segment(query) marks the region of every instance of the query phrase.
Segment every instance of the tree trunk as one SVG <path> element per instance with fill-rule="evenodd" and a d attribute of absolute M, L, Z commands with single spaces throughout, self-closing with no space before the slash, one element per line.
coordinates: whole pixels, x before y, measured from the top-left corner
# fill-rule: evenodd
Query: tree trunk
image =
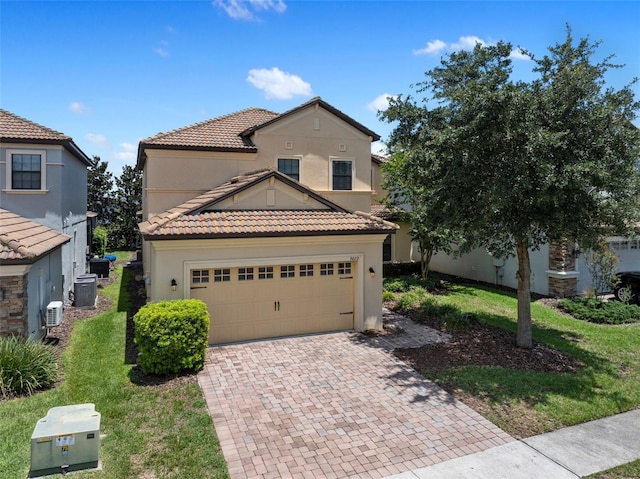
<path fill-rule="evenodd" d="M 530 283 L 531 271 L 529 253 L 527 244 L 519 240 L 516 245 L 518 264 L 517 281 L 518 279 L 517 298 L 518 302 L 517 307 L 517 333 L 516 342 L 518 347 L 531 349 L 533 345 L 532 342 L 532 324 L 530 298 Z"/>
<path fill-rule="evenodd" d="M 428 278 L 429 266 L 431 258 L 433 254 L 433 249 L 431 248 L 425 250 L 424 240 L 419 240 L 419 244 L 421 265 L 421 277 L 423 280 Z"/>

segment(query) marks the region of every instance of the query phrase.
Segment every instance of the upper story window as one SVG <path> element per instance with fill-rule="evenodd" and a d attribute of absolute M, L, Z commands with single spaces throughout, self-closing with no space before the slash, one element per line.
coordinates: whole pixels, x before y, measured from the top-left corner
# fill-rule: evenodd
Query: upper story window
<path fill-rule="evenodd" d="M 45 183 L 46 152 L 39 150 L 7 150 L 7 183 L 6 190 L 35 191 L 40 191 L 45 190 Z"/>
<path fill-rule="evenodd" d="M 298 159 L 279 158 L 277 161 L 277 168 L 279 172 L 283 173 L 292 178 L 300 182 L 300 160 Z"/>
<path fill-rule="evenodd" d="M 331 164 L 332 172 L 332 190 L 353 190 L 353 161 L 349 160 L 332 160 Z"/>

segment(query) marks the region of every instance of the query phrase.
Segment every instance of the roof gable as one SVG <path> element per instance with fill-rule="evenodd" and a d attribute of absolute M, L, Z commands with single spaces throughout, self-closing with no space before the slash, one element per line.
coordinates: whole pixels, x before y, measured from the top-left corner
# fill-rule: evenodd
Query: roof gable
<path fill-rule="evenodd" d="M 143 236 L 156 239 L 193 238 L 201 237 L 212 238 L 224 237 L 305 235 L 320 234 L 389 233 L 397 229 L 396 225 L 364 213 L 352 213 L 278 171 L 265 169 L 236 177 L 214 189 L 165 212 L 154 216 L 138 225 Z M 291 190 L 301 193 L 313 201 L 307 208 L 279 209 L 253 208 L 242 208 L 242 204 L 235 205 L 229 200 L 271 179 L 284 185 Z"/>
<path fill-rule="evenodd" d="M 7 210 L 0 208 L 0 262 L 29 263 L 70 241 L 71 237 L 35 222 L 22 217 Z"/>
<path fill-rule="evenodd" d="M 88 166 L 93 164 L 92 160 L 73 142 L 72 138 L 62 133 L 21 117 L 3 109 L 0 109 L 0 141 L 7 143 L 29 143 L 46 145 L 47 144 L 55 144 L 64 146 L 68 150 L 78 159 Z"/>
<path fill-rule="evenodd" d="M 316 107 L 321 107 L 325 110 L 344 121 L 364 134 L 371 137 L 375 141 L 379 140 L 380 136 L 374 132 L 336 108 L 326 102 L 319 97 L 316 97 L 299 106 L 285 112 L 269 120 L 257 125 L 251 127 L 241 133 L 242 137 L 249 138 L 258 130 L 273 124 L 281 120 L 291 116 L 305 109 Z"/>

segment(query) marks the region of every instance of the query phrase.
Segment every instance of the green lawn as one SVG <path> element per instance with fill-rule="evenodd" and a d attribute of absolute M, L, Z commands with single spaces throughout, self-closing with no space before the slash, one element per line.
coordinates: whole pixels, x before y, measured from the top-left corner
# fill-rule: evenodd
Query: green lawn
<path fill-rule="evenodd" d="M 200 389 L 195 381 L 169 382 L 155 386 L 136 385 L 130 378 L 132 365 L 125 363 L 126 322 L 129 303 L 125 286 L 128 280 L 128 272 L 120 267 L 115 271 L 119 279 L 99 293 L 112 297 L 115 305 L 113 309 L 93 318 L 76 323 L 69 346 L 63 355 L 65 380 L 60 387 L 29 397 L 0 402 L 0 470 L 3 478 L 25 478 L 30 466 L 30 438 L 37 420 L 45 416 L 50 407 L 84 403 L 94 403 L 97 411 L 101 413 L 101 431 L 103 435 L 100 453 L 103 471 L 80 473 L 84 477 L 127 478 L 149 477 L 178 478 L 228 478 L 228 472 Z M 118 259 L 124 259 L 130 253 L 120 253 Z"/>
<path fill-rule="evenodd" d="M 575 374 L 555 374 L 506 369 L 498 367 L 474 366 L 451 368 L 435 373 L 423 370 L 424 374 L 459 395 L 473 398 L 475 406 L 480 405 L 482 414 L 508 432 L 517 436 L 525 420 L 528 429 L 539 433 L 611 415 L 636 408 L 640 405 L 640 323 L 615 326 L 595 324 L 577 320 L 557 312 L 539 302 L 532 302 L 532 314 L 534 321 L 534 340 L 544 343 L 582 361 L 586 365 Z M 452 305 L 464 312 L 473 312 L 483 321 L 515 332 L 517 300 L 513 294 L 479 286 L 452 285 L 448 293 L 435 297 L 438 303 Z"/>
<path fill-rule="evenodd" d="M 640 459 L 632 462 L 606 471 L 588 476 L 586 477 L 589 479 L 635 479 L 640 478 Z"/>

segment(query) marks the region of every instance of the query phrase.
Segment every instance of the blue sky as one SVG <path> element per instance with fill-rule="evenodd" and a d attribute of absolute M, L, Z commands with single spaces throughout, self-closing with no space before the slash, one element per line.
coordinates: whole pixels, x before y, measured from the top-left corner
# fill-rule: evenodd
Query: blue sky
<path fill-rule="evenodd" d="M 575 37 L 603 41 L 598 55 L 616 54 L 615 61 L 627 67 L 609 72 L 607 83 L 618 89 L 640 75 L 640 2 L 472 1 L 350 1 L 224 0 L 202 1 L 44 1 L 0 1 L 0 107 L 69 135 L 88 156 L 97 155 L 108 162 L 112 172 L 119 175 L 124 164 L 134 165 L 138 141 L 152 135 L 250 107 L 261 107 L 281 113 L 317 95 L 387 139 L 391 126 L 377 119 L 376 108 L 384 108 L 384 96 L 411 93 L 411 85 L 424 80 L 424 73 L 438 64 L 442 55 L 456 49 L 468 48 L 478 41 L 488 44 L 503 40 L 542 56 L 549 45 L 565 40 L 565 24 L 570 23 Z M 531 61 L 516 55 L 513 75 L 523 79 L 530 78 Z M 633 88 L 640 97 L 639 84 Z"/>

